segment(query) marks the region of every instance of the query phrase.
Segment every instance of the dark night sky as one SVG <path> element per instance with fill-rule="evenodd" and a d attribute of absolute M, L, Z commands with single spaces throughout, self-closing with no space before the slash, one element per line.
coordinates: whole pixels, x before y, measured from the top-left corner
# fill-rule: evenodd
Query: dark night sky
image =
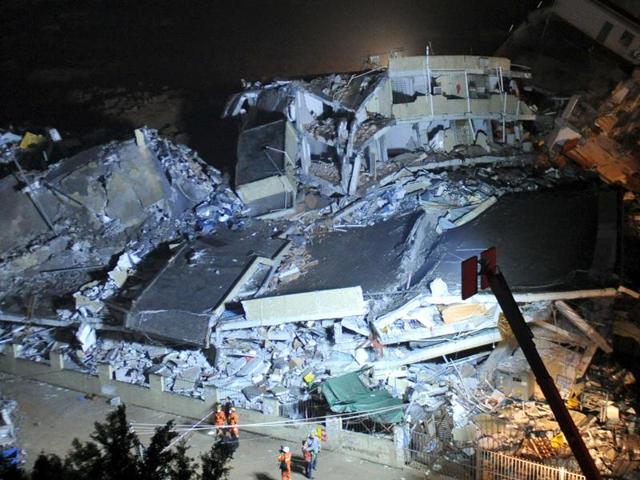
<path fill-rule="evenodd" d="M 108 83 L 155 82 L 180 86 L 235 86 L 240 77 L 251 78 L 317 73 L 359 69 L 368 53 L 384 53 L 400 46 L 409 54 L 421 53 L 429 40 L 437 54 L 475 53 L 490 54 L 505 38 L 510 25 L 521 21 L 529 8 L 537 2 L 527 1 L 398 0 L 390 1 L 360 0 L 200 1 L 118 0 L 13 2 L 2 10 L 4 55 L 13 52 L 2 64 L 10 80 L 26 79 L 35 71 L 47 67 L 86 68 L 100 80 Z"/>
<path fill-rule="evenodd" d="M 401 47 L 406 55 L 421 54 L 429 41 L 435 54 L 491 54 L 506 39 L 510 25 L 523 21 L 528 10 L 536 6 L 538 0 L 392 0 L 278 0 L 207 0 L 22 0 L 18 2 L 0 2 L 2 47 L 0 51 L 0 127 L 11 125 L 54 125 L 73 134 L 101 127 L 116 131 L 113 119 L 100 117 L 65 101 L 72 89 L 125 87 L 126 91 L 141 90 L 151 91 L 162 86 L 184 89 L 188 96 L 183 117 L 192 145 L 207 157 L 219 157 L 217 149 L 223 149 L 225 158 L 230 155 L 233 143 L 227 140 L 234 128 L 216 121 L 229 94 L 240 89 L 240 79 L 267 79 L 277 76 L 296 76 L 332 72 L 360 70 L 367 55 L 387 53 Z M 131 125 L 120 125 L 121 132 L 130 132 Z"/>

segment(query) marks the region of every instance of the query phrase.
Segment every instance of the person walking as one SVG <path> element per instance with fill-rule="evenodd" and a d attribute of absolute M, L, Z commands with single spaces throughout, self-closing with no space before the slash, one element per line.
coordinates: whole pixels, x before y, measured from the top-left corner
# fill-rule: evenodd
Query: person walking
<path fill-rule="evenodd" d="M 290 451 L 288 446 L 283 446 L 280 450 L 280 454 L 278 457 L 279 467 L 281 474 L 281 480 L 291 480 L 291 469 L 292 455 Z"/>
<path fill-rule="evenodd" d="M 231 407 L 229 413 L 227 417 L 227 423 L 230 427 L 231 433 L 235 438 L 239 438 L 239 417 L 235 407 Z"/>
<path fill-rule="evenodd" d="M 302 440 L 302 455 L 305 462 L 305 474 L 308 479 L 313 479 L 313 455 L 312 451 L 308 448 L 306 440 Z"/>

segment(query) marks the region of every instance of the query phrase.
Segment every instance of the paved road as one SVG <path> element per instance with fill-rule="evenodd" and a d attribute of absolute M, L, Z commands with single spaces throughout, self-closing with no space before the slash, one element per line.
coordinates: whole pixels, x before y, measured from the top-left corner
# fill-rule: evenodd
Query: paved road
<path fill-rule="evenodd" d="M 31 467 L 37 456 L 43 450 L 63 456 L 68 451 L 72 438 L 88 440 L 95 421 L 102 421 L 107 413 L 113 409 L 104 398 L 86 399 L 83 394 L 39 382 L 3 375 L 0 378 L 0 394 L 17 401 L 18 407 L 15 416 L 18 429 L 19 446 L 26 451 L 27 468 Z M 249 479 L 254 480 L 276 480 L 280 478 L 276 459 L 281 440 L 243 432 L 241 436 L 241 445 L 231 463 L 231 480 Z M 425 478 L 425 474 L 411 469 L 401 470 L 343 455 L 339 452 L 323 451 L 320 456 L 316 478 L 320 480 L 367 478 L 379 480 L 416 480 Z M 129 418 L 132 422 L 153 423 L 163 423 L 173 418 L 180 424 L 191 424 L 192 420 L 177 418 L 167 414 L 133 406 L 127 409 Z M 190 456 L 197 457 L 211 446 L 211 438 L 203 433 L 194 433 L 189 436 Z M 293 478 L 305 478 L 301 472 L 302 466 L 298 460 Z M 290 445 L 295 456 L 298 452 L 297 446 Z M 150 437 L 139 435 L 143 442 Z"/>

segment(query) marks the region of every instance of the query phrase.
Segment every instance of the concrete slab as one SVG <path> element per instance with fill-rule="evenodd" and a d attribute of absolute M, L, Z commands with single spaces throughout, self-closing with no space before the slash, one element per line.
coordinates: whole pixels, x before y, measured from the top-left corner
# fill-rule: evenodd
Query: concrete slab
<path fill-rule="evenodd" d="M 242 231 L 222 230 L 214 235 L 203 237 L 185 245 L 181 249 L 151 281 L 139 297 L 135 299 L 126 323 L 127 328 L 153 335 L 199 345 L 207 345 L 210 312 L 227 300 L 256 257 L 272 261 L 287 244 L 285 240 L 269 238 L 272 233 L 267 225 L 260 224 Z M 185 287 L 176 289 L 180 285 Z"/>

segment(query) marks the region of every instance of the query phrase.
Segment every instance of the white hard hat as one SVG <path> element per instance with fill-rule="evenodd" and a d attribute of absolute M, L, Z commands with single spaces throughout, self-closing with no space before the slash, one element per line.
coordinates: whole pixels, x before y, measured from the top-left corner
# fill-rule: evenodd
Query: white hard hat
<path fill-rule="evenodd" d="M 284 446 L 282 450 L 286 453 L 289 452 L 289 448 L 288 446 Z"/>

